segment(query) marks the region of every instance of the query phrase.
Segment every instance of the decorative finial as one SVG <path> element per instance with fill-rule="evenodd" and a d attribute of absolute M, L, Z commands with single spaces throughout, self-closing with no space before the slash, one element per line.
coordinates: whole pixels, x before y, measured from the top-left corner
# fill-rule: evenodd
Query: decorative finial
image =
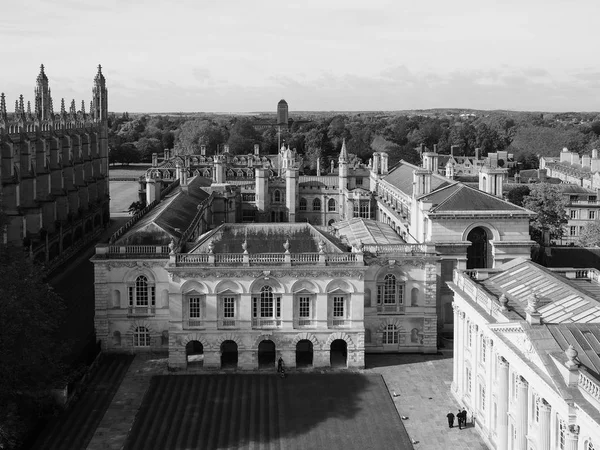
<path fill-rule="evenodd" d="M 22 94 L 21 94 L 19 98 L 19 113 L 22 114 L 25 112 L 24 105 L 24 98 Z"/>
<path fill-rule="evenodd" d="M 70 107 L 70 114 L 75 115 L 76 113 L 76 106 L 75 101 L 73 98 Z"/>
<path fill-rule="evenodd" d="M 289 253 L 289 248 L 290 246 L 289 239 L 286 239 L 286 240 L 283 245 L 284 249 L 285 249 L 285 253 Z"/>
<path fill-rule="evenodd" d="M 539 301 L 539 297 L 537 293 L 535 293 L 529 297 L 527 302 L 528 304 L 526 311 L 532 313 L 537 313 L 537 308 Z"/>
<path fill-rule="evenodd" d="M 19 115 L 20 111 L 19 110 L 19 105 L 18 100 L 15 100 L 15 115 Z"/>
<path fill-rule="evenodd" d="M 82 114 L 86 115 L 84 114 L 86 113 L 85 111 L 85 102 L 86 101 L 82 100 L 81 105 L 81 110 Z"/>
<path fill-rule="evenodd" d="M 208 244 L 208 253 L 211 254 L 212 254 L 214 249 L 214 245 L 212 241 L 209 241 Z"/>
<path fill-rule="evenodd" d="M 245 239 L 242 244 L 243 253 L 246 254 L 248 254 L 247 248 L 248 244 L 247 245 L 247 240 Z"/>
<path fill-rule="evenodd" d="M 98 73 L 101 74 L 102 73 L 101 70 L 102 68 L 100 64 L 98 66 Z"/>
<path fill-rule="evenodd" d="M 571 370 L 575 370 L 580 364 L 579 365 L 579 360 L 577 359 L 578 353 L 575 349 L 571 343 L 565 352 L 566 357 L 567 356 L 568 360 L 566 364 L 567 368 Z"/>
<path fill-rule="evenodd" d="M 348 161 L 347 148 L 346 150 L 345 138 L 343 138 L 342 146 L 339 157 L 339 162 L 346 162 Z"/>
<path fill-rule="evenodd" d="M 319 253 L 324 253 L 325 248 L 325 244 L 322 239 L 318 243 L 318 249 Z"/>
<path fill-rule="evenodd" d="M 500 309 L 501 311 L 505 311 L 507 310 L 508 300 L 505 294 L 504 293 L 499 297 Z"/>
<path fill-rule="evenodd" d="M 65 102 L 63 97 L 61 100 L 61 109 L 60 113 L 64 115 L 65 113 L 66 115 Z"/>
<path fill-rule="evenodd" d="M 30 101 L 27 101 L 27 114 L 30 115 L 31 115 L 31 105 Z"/>
<path fill-rule="evenodd" d="M 168 245 L 168 246 L 170 250 L 170 255 L 174 255 L 175 253 L 175 242 L 173 237 Z"/>
<path fill-rule="evenodd" d="M 54 114 L 53 103 L 52 97 L 50 95 L 50 89 L 49 92 L 49 110 L 51 118 L 53 118 Z"/>

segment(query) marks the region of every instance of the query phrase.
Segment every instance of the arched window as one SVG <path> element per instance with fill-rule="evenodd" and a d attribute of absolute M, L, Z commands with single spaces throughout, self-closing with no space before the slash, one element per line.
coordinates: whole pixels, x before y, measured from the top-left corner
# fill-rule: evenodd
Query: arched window
<path fill-rule="evenodd" d="M 299 205 L 299 210 L 302 211 L 306 211 L 307 209 L 307 202 L 305 198 L 300 198 Z"/>
<path fill-rule="evenodd" d="M 312 205 L 313 207 L 313 211 L 321 211 L 321 202 L 319 198 L 315 198 Z"/>
<path fill-rule="evenodd" d="M 418 305 L 419 289 L 415 287 L 411 289 L 411 306 L 416 306 Z"/>
<path fill-rule="evenodd" d="M 262 286 L 260 294 L 253 297 L 253 326 L 259 328 L 264 327 L 281 326 L 281 295 L 274 294 L 272 286 Z"/>
<path fill-rule="evenodd" d="M 136 314 L 147 315 L 155 313 L 155 287 L 148 279 L 145 275 L 139 275 L 133 284 L 128 287 L 129 301 L 129 314 Z"/>
<path fill-rule="evenodd" d="M 595 450 L 595 448 L 591 440 L 587 440 L 584 449 L 587 450 Z"/>
<path fill-rule="evenodd" d="M 336 203 L 334 199 L 332 198 L 331 197 L 328 201 L 328 212 L 335 212 L 336 210 Z"/>
<path fill-rule="evenodd" d="M 383 282 L 379 282 L 377 286 L 377 295 L 378 311 L 385 313 L 394 313 L 402 311 L 404 288 L 404 283 L 399 282 L 394 274 L 387 274 L 384 278 Z"/>
<path fill-rule="evenodd" d="M 275 190 L 274 193 L 274 202 L 278 203 L 281 202 L 281 192 L 279 190 Z"/>
<path fill-rule="evenodd" d="M 383 334 L 383 344 L 398 344 L 398 330 L 396 326 L 392 324 L 388 324 L 385 328 Z"/>
<path fill-rule="evenodd" d="M 133 339 L 134 337 L 134 347 L 146 347 L 150 346 L 150 335 L 149 330 L 145 327 L 137 327 L 134 332 Z"/>
<path fill-rule="evenodd" d="M 471 242 L 471 244 L 467 249 L 467 269 L 483 268 L 487 268 L 490 260 L 491 246 L 486 230 L 481 227 L 476 227 L 468 233 L 467 240 Z"/>

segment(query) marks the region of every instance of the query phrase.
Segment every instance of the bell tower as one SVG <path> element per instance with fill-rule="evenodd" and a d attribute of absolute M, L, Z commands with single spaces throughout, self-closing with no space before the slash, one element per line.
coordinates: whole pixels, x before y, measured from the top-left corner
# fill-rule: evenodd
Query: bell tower
<path fill-rule="evenodd" d="M 94 118 L 98 121 L 104 121 L 108 119 L 108 97 L 105 78 L 101 71 L 101 65 L 98 65 L 98 71 L 94 79 L 93 94 L 93 109 L 92 113 Z"/>

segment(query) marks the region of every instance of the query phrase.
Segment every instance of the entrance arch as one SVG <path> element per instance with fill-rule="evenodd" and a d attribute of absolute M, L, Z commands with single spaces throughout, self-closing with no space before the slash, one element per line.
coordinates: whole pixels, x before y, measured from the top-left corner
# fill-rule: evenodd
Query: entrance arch
<path fill-rule="evenodd" d="M 203 347 L 202 343 L 196 340 L 191 340 L 186 345 L 186 359 L 188 367 L 202 367 L 204 360 Z"/>
<path fill-rule="evenodd" d="M 258 349 L 258 363 L 259 369 L 265 369 L 267 368 L 272 369 L 275 365 L 276 348 L 274 342 L 270 340 L 264 340 L 259 343 Z"/>
<path fill-rule="evenodd" d="M 467 234 L 467 240 L 471 242 L 471 244 L 467 249 L 467 269 L 484 268 L 488 268 L 490 265 L 491 250 L 490 237 L 484 227 L 475 227 Z"/>
<path fill-rule="evenodd" d="M 220 349 L 221 351 L 221 368 L 224 369 L 228 368 L 231 369 L 236 369 L 238 362 L 238 348 L 237 343 L 231 340 L 225 340 L 221 345 Z"/>
<path fill-rule="evenodd" d="M 310 340 L 304 339 L 299 341 L 296 345 L 296 368 L 308 367 L 312 367 L 313 363 L 313 344 Z"/>
<path fill-rule="evenodd" d="M 330 363 L 331 367 L 347 367 L 347 343 L 342 339 L 336 339 L 331 343 L 330 350 Z"/>

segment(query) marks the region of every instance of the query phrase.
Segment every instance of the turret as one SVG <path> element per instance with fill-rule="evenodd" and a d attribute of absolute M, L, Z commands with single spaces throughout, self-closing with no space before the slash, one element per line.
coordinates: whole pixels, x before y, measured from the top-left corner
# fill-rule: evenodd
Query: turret
<path fill-rule="evenodd" d="M 374 174 L 379 175 L 380 173 L 380 153 L 376 152 L 374 152 L 372 158 L 372 170 Z"/>
<path fill-rule="evenodd" d="M 383 175 L 387 175 L 388 173 L 388 153 L 384 152 L 382 152 L 380 153 L 381 165 L 381 174 Z"/>
<path fill-rule="evenodd" d="M 299 175 L 298 169 L 291 167 L 287 169 L 285 176 L 286 182 L 286 206 L 288 210 L 288 222 L 296 222 L 296 204 L 297 198 L 296 194 Z"/>
<path fill-rule="evenodd" d="M 431 171 L 429 171 L 423 168 L 413 171 L 413 195 L 416 197 L 427 194 L 431 192 L 431 185 L 432 175 Z"/>
<path fill-rule="evenodd" d="M 213 182 L 217 184 L 221 184 L 225 183 L 225 163 L 223 155 L 214 155 L 214 159 Z"/>
<path fill-rule="evenodd" d="M 7 121 L 7 114 L 5 98 L 5 94 L 1 92 L 0 97 L 0 121 Z"/>
<path fill-rule="evenodd" d="M 445 176 L 450 179 L 453 179 L 455 175 L 455 167 L 453 162 L 449 161 L 446 165 L 445 170 L 446 168 L 446 174 Z"/>
<path fill-rule="evenodd" d="M 260 216 L 264 215 L 268 206 L 268 201 L 269 199 L 267 194 L 268 182 L 268 169 L 256 167 L 255 170 L 255 199 L 257 208 Z"/>
<path fill-rule="evenodd" d="M 423 167 L 424 169 L 434 173 L 437 173 L 438 167 L 438 154 L 435 152 L 424 152 L 422 155 L 423 163 Z"/>
<path fill-rule="evenodd" d="M 484 166 L 479 173 L 479 190 L 483 191 L 496 196 L 502 198 L 503 194 L 503 182 L 507 172 L 506 169 L 495 168 L 491 168 L 487 166 Z"/>
<path fill-rule="evenodd" d="M 340 206 L 340 214 L 342 221 L 346 216 L 346 212 L 344 206 L 346 204 L 345 197 L 345 193 L 347 190 L 348 164 L 348 158 L 346 146 L 344 138 L 342 146 L 339 157 L 338 179 L 339 185 L 339 196 L 338 203 Z"/>
<path fill-rule="evenodd" d="M 103 121 L 108 119 L 108 95 L 106 87 L 106 83 L 105 78 L 101 71 L 101 67 L 102 66 L 98 65 L 98 71 L 94 79 L 93 94 L 94 111 L 92 113 L 94 119 L 96 120 Z"/>
<path fill-rule="evenodd" d="M 36 80 L 35 97 L 34 103 L 37 118 L 41 120 L 47 120 L 51 118 L 51 96 L 48 79 L 44 71 L 44 67 L 43 63 L 40 67 L 40 72 Z"/>

